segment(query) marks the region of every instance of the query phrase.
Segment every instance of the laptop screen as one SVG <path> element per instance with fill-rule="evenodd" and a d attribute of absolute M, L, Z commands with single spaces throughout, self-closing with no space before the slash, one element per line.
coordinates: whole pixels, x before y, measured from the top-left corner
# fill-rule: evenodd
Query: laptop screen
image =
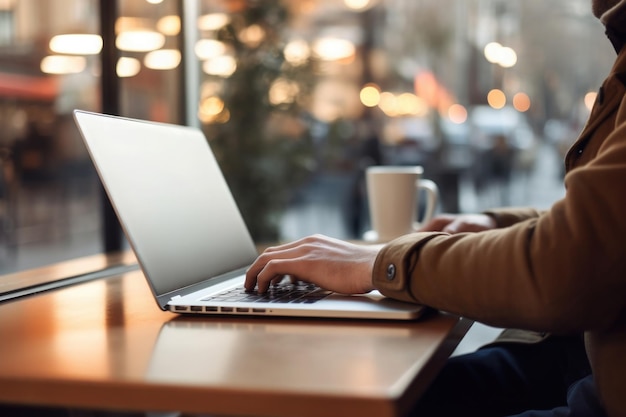
<path fill-rule="evenodd" d="M 199 129 L 154 123 L 76 111 L 75 117 L 93 161 L 115 209 L 128 239 L 156 295 L 160 296 L 205 280 L 249 265 L 257 255 L 257 251 L 205 137 Z"/>

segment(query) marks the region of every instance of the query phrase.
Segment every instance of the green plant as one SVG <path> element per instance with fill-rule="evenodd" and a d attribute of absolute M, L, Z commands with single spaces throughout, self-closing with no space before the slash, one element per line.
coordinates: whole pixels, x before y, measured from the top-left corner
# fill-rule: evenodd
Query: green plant
<path fill-rule="evenodd" d="M 230 23 L 215 34 L 217 39 L 228 46 L 236 63 L 236 70 L 227 78 L 209 77 L 204 81 L 211 84 L 213 93 L 223 102 L 223 109 L 213 122 L 205 125 L 205 131 L 235 198 L 254 239 L 259 242 L 274 241 L 278 238 L 280 216 L 294 189 L 308 174 L 310 164 L 311 146 L 307 123 L 302 116 L 302 99 L 307 96 L 311 79 L 310 63 L 295 66 L 288 63 L 283 52 L 286 42 L 282 35 L 288 21 L 288 11 L 279 0 L 241 3 L 230 15 Z M 279 82 L 290 88 L 283 100 L 270 100 L 270 90 Z M 252 28 L 262 38 L 251 40 L 242 35 Z"/>

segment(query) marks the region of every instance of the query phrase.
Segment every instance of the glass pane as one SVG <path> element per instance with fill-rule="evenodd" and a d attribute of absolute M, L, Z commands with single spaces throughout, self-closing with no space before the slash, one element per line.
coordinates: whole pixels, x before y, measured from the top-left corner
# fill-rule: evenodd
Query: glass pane
<path fill-rule="evenodd" d="M 500 204 L 548 206 L 562 195 L 562 154 L 575 138 L 588 113 L 588 105 L 615 57 L 599 22 L 590 15 L 588 0 L 557 0 L 550 2 L 519 0 L 271 0 L 259 2 L 232 0 L 200 0 L 195 2 L 120 0 L 117 33 L 148 31 L 159 45 L 137 51 L 120 41 L 121 115 L 184 124 L 185 95 L 201 97 L 193 109 L 213 148 L 254 237 L 259 242 L 294 239 L 315 232 L 343 238 L 361 238 L 370 225 L 363 176 L 365 167 L 375 164 L 420 164 L 441 189 L 440 211 L 475 211 Z M 0 2 L 0 227 L 0 273 L 101 251 L 99 186 L 70 116 L 71 108 L 99 110 L 99 57 L 92 52 L 51 49 L 54 35 L 95 34 L 98 30 L 97 0 L 6 0 Z M 198 18 L 184 22 L 196 28 L 198 41 L 191 45 L 201 79 L 198 84 L 185 92 L 181 46 L 181 5 L 198 7 Z"/>
<path fill-rule="evenodd" d="M 0 273 L 42 265 L 100 251 L 100 232 L 98 184 L 70 113 L 75 108 L 99 110 L 99 48 L 97 0 L 22 0 L 18 1 L 4 0 L 0 5 Z M 54 36 L 70 34 L 93 36 L 74 38 Z"/>
<path fill-rule="evenodd" d="M 180 85 L 181 77 L 180 71 L 182 58 L 179 43 L 181 28 L 181 20 L 178 9 L 178 2 L 170 0 L 162 1 L 134 0 L 136 1 L 119 1 L 119 16 L 116 22 L 116 44 L 120 55 L 117 66 L 117 73 L 121 80 L 121 112 L 124 116 L 161 122 L 182 123 L 180 99 L 184 93 Z"/>
<path fill-rule="evenodd" d="M 370 225 L 363 176 L 365 167 L 375 164 L 423 165 L 426 176 L 438 182 L 441 193 L 439 211 L 472 212 L 499 205 L 535 205 L 543 209 L 562 196 L 563 152 L 576 137 L 588 114 L 589 104 L 614 59 L 614 51 L 604 37 L 602 25 L 591 16 L 589 0 L 556 0 L 552 2 L 517 0 L 291 0 L 262 2 L 202 0 L 197 24 L 199 40 L 194 49 L 202 71 L 198 116 L 257 241 L 288 240 L 316 232 L 343 238 L 361 238 Z"/>

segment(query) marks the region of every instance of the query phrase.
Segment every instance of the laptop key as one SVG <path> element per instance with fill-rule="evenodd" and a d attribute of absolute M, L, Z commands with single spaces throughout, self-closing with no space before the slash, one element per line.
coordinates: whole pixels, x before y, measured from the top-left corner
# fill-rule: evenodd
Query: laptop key
<path fill-rule="evenodd" d="M 332 293 L 331 291 L 324 290 L 312 284 L 300 283 L 294 284 L 271 285 L 267 292 L 263 293 L 259 293 L 255 290 L 250 291 L 242 288 L 234 288 L 213 296 L 207 297 L 203 300 L 231 302 L 260 302 L 283 303 L 313 303 L 323 298 Z"/>

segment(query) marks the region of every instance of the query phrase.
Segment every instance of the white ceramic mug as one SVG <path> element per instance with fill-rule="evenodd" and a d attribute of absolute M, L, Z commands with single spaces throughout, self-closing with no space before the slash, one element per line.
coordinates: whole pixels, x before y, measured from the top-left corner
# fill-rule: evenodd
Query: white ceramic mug
<path fill-rule="evenodd" d="M 419 228 L 421 224 L 427 223 L 433 216 L 439 197 L 438 187 L 433 181 L 422 178 L 423 170 L 422 166 L 374 166 L 367 168 L 366 175 L 367 192 L 372 230 L 363 237 L 367 240 L 385 242 L 414 231 Z M 417 215 L 421 190 L 425 190 L 426 202 L 425 211 L 422 219 L 417 219 Z"/>

